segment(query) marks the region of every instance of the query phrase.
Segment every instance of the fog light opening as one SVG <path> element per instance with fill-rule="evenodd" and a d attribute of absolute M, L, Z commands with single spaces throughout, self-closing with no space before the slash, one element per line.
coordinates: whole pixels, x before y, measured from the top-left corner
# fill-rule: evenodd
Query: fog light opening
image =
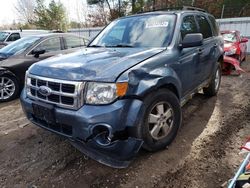
<path fill-rule="evenodd" d="M 113 135 L 112 134 L 112 128 L 108 125 L 96 125 L 92 130 L 93 138 L 98 145 L 105 146 L 110 145 L 110 144 L 112 140 Z"/>

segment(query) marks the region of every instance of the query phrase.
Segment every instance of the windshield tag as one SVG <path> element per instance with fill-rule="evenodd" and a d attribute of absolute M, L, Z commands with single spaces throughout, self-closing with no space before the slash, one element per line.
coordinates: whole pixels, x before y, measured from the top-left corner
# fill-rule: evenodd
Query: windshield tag
<path fill-rule="evenodd" d="M 152 22 L 146 23 L 145 29 L 146 28 L 154 28 L 163 27 L 167 27 L 169 23 L 166 21 L 162 22 Z"/>

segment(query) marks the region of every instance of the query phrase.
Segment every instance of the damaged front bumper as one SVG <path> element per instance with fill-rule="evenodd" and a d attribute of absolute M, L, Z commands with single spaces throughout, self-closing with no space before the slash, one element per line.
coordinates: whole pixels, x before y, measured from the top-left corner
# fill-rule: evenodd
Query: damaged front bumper
<path fill-rule="evenodd" d="M 50 131 L 68 138 L 73 146 L 91 158 L 103 164 L 116 168 L 124 168 L 128 166 L 140 149 L 143 143 L 142 140 L 131 137 L 127 134 L 126 130 L 137 125 L 140 117 L 140 112 L 142 109 L 142 101 L 135 99 L 129 99 L 119 100 L 112 104 L 101 106 L 94 106 L 86 105 L 76 111 L 57 107 L 52 105 L 45 104 L 31 99 L 26 96 L 25 92 L 22 93 L 20 98 L 23 110 L 30 121 L 39 126 Z M 49 109 L 53 109 L 54 121 L 47 121 L 47 119 L 39 118 L 35 115 L 34 104 L 43 106 L 44 105 Z M 124 133 L 126 135 L 120 135 Z"/>
<path fill-rule="evenodd" d="M 240 66 L 240 62 L 235 58 L 224 55 L 223 60 L 223 68 L 222 66 L 223 74 L 226 75 L 230 75 L 232 70 L 231 67 L 235 67 L 233 68 L 240 74 L 241 72 L 245 72 Z"/>
<path fill-rule="evenodd" d="M 125 168 L 129 165 L 140 149 L 143 143 L 143 141 L 139 139 L 129 137 L 127 140 L 117 140 L 104 147 L 100 147 L 100 145 L 94 140 L 96 139 L 90 139 L 87 143 L 78 141 L 70 141 L 72 145 L 80 151 L 88 156 L 93 159 L 105 165 L 115 168 Z"/>

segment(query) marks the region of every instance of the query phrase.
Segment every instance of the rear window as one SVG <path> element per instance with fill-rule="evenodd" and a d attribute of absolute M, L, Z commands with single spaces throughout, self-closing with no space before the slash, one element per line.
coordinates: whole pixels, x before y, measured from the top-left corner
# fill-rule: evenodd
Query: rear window
<path fill-rule="evenodd" d="M 201 33 L 203 34 L 203 38 L 205 39 L 213 36 L 212 31 L 210 25 L 205 16 L 197 16 L 197 20 L 199 25 L 200 34 Z"/>
<path fill-rule="evenodd" d="M 85 42 L 83 38 L 71 36 L 67 36 L 66 38 L 65 36 L 65 41 L 67 49 L 71 48 L 75 48 L 85 46 Z"/>
<path fill-rule="evenodd" d="M 215 37 L 216 36 L 220 35 L 219 34 L 219 28 L 217 23 L 214 17 L 212 16 L 208 16 L 209 19 L 212 24 Z"/>

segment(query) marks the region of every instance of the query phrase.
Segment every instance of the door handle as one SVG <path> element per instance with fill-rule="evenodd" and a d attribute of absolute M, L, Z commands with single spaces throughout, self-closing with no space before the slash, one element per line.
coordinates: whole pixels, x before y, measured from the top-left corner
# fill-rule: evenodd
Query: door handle
<path fill-rule="evenodd" d="M 198 54 L 202 54 L 204 49 L 205 48 L 199 48 L 198 50 Z"/>

